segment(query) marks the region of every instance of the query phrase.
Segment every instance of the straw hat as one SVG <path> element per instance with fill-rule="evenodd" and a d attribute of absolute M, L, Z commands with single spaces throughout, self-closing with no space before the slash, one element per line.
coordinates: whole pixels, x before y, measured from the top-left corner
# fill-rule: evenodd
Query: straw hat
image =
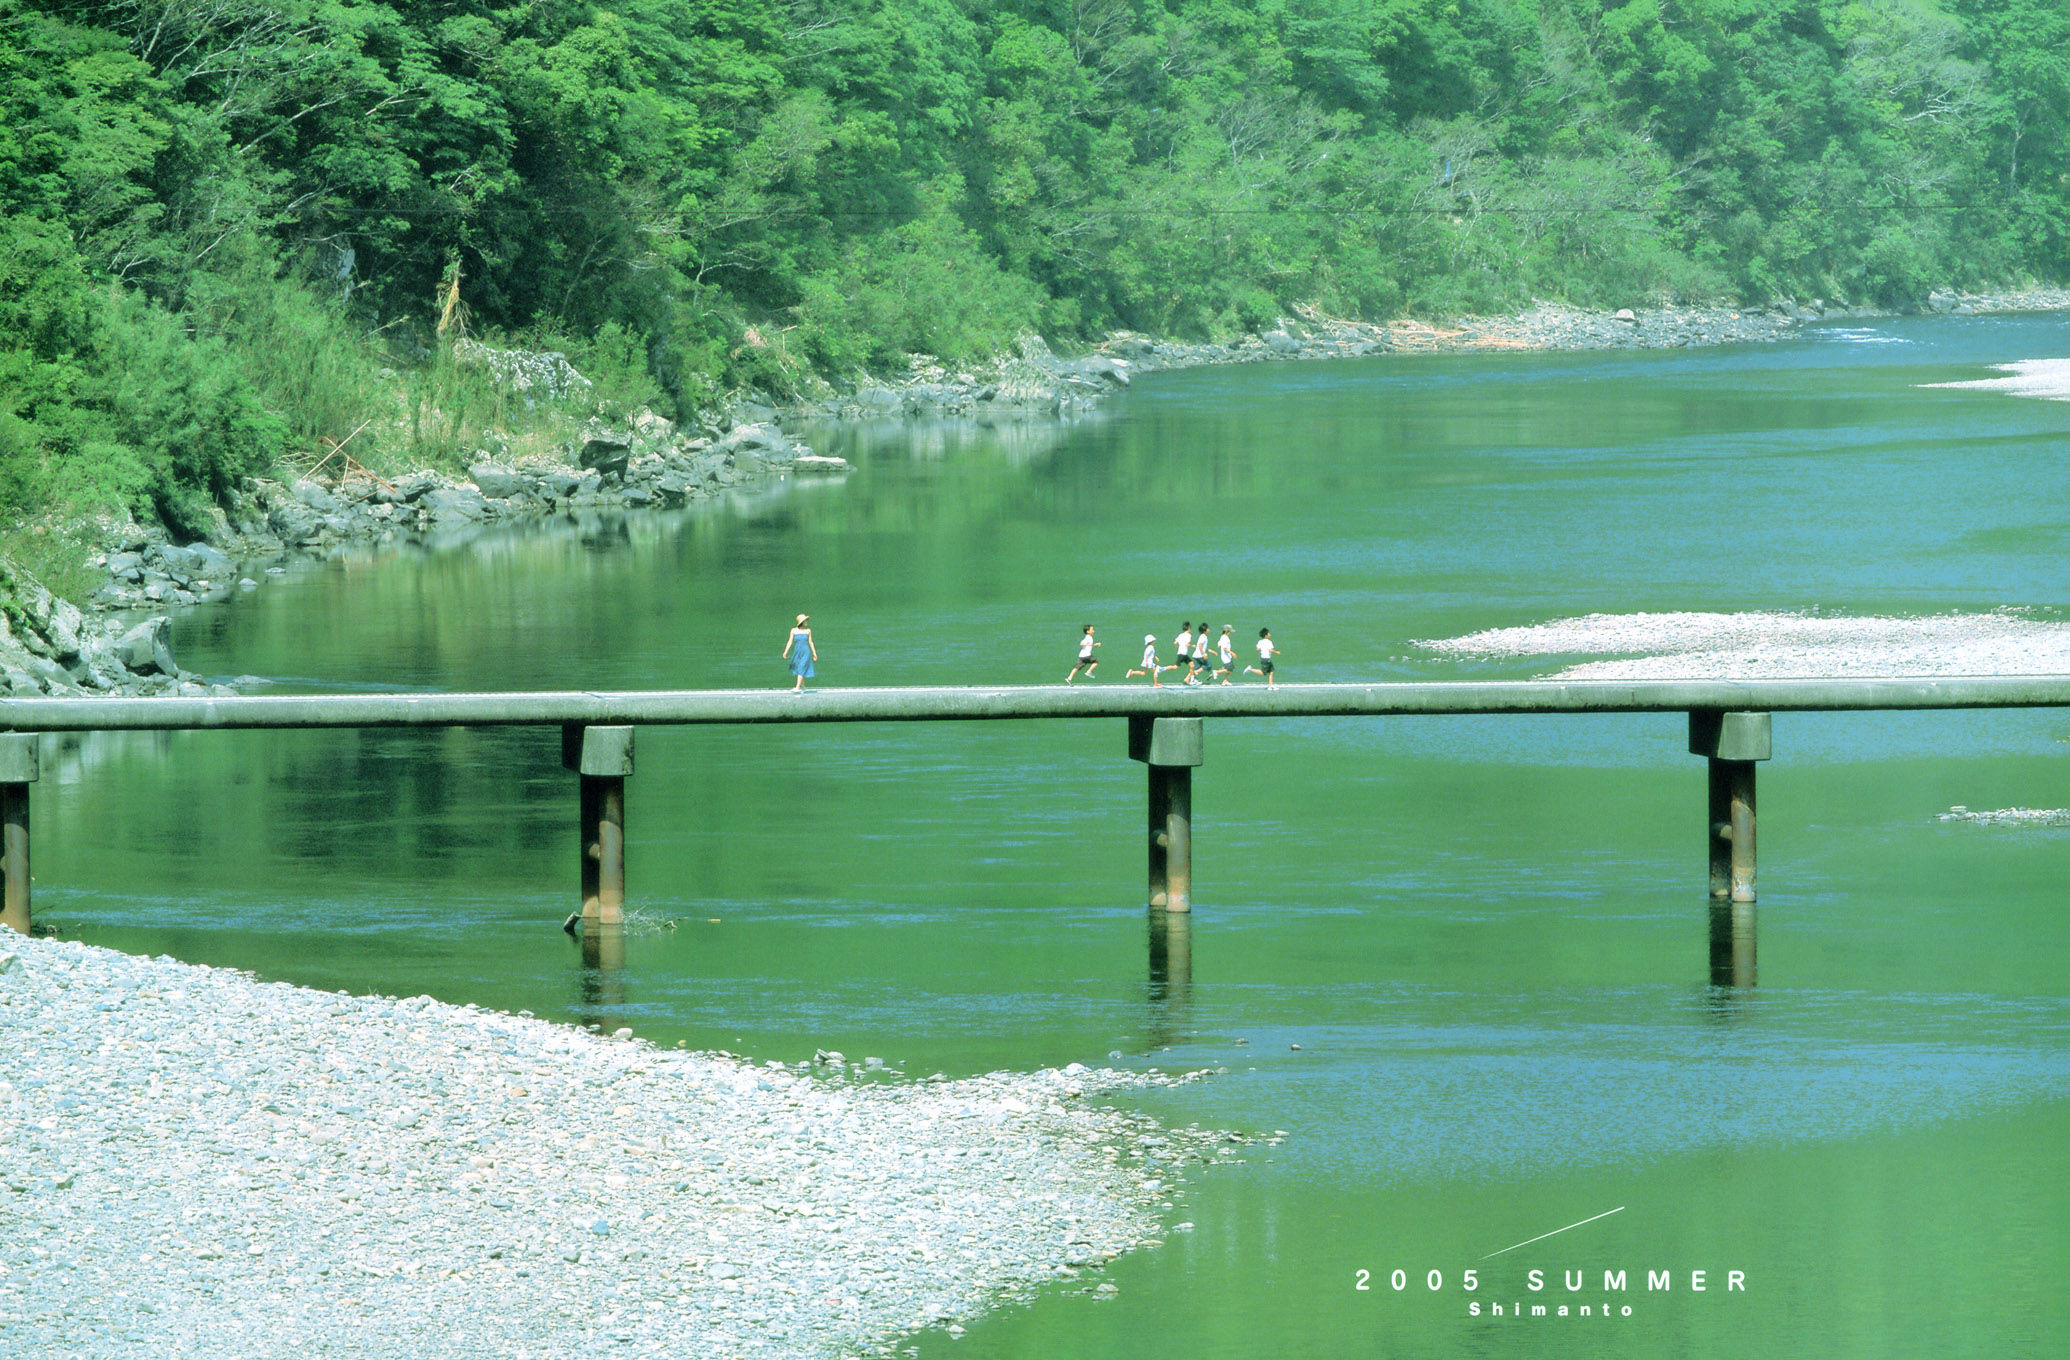
<path fill-rule="evenodd" d="M 796 626 L 802 626 L 808 621 L 809 615 L 801 613 L 796 616 Z"/>
<path fill-rule="evenodd" d="M 1153 643 L 1157 640 L 1155 634 L 1149 634 L 1144 637 L 1145 643 Z"/>

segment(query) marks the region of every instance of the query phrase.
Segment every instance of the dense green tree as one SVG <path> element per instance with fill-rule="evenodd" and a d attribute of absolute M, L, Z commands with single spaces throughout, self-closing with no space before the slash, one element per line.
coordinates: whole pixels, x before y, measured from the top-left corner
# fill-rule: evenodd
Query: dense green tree
<path fill-rule="evenodd" d="M 0 509 L 63 497 L 125 500 L 192 523 L 243 468 L 393 418 L 398 396 L 370 376 L 382 364 L 433 394 L 454 328 L 570 349 L 630 394 L 684 411 L 730 385 L 782 389 L 922 350 L 958 360 L 1008 346 L 1030 326 L 1065 339 L 1117 326 L 1199 335 L 1265 326 L 1298 304 L 1369 316 L 1505 308 L 1537 295 L 1620 305 L 1659 296 L 1832 297 L 1901 304 L 1942 283 L 2064 274 L 2070 258 L 2070 10 L 2051 0 L 475 0 L 0 0 Z"/>

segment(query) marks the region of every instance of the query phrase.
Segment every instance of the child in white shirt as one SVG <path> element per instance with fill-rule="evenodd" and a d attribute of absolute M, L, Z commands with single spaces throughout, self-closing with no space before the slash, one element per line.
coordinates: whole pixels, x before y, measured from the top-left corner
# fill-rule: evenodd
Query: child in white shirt
<path fill-rule="evenodd" d="M 1156 639 L 1154 633 L 1144 637 L 1144 648 L 1141 667 L 1129 669 L 1125 674 L 1125 678 L 1141 675 L 1147 675 L 1153 680 L 1153 687 L 1161 687 L 1159 674 L 1162 669 L 1171 669 L 1159 665 L 1156 655 Z"/>
<path fill-rule="evenodd" d="M 1101 645 L 1094 638 L 1094 625 L 1088 624 L 1083 626 L 1083 632 L 1078 644 L 1076 663 L 1067 675 L 1065 683 L 1071 683 L 1080 670 L 1084 670 L 1089 680 L 1095 678 L 1094 672 L 1098 662 L 1093 650 Z"/>
<path fill-rule="evenodd" d="M 1256 646 L 1260 662 L 1257 667 L 1246 666 L 1245 674 L 1260 674 L 1264 676 L 1270 689 L 1276 687 L 1274 675 L 1275 668 L 1274 661 L 1280 650 L 1271 638 L 1269 628 L 1261 628 Z"/>

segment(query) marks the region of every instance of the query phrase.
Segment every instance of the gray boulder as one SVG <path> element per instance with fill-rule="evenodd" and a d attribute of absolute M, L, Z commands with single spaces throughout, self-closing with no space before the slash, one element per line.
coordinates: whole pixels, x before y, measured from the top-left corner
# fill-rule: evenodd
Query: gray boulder
<path fill-rule="evenodd" d="M 56 597 L 52 603 L 46 627 L 46 634 L 55 655 L 61 659 L 76 655 L 81 651 L 84 620 L 79 610 L 68 601 Z"/>
<path fill-rule="evenodd" d="M 178 670 L 169 645 L 167 620 L 161 617 L 137 624 L 121 636 L 110 649 L 111 654 L 130 671 L 140 674 L 177 675 Z"/>
<path fill-rule="evenodd" d="M 302 543 L 319 534 L 321 522 L 315 512 L 297 503 L 289 503 L 275 507 L 268 516 L 268 527 L 286 543 Z"/>
<path fill-rule="evenodd" d="M 1130 385 L 1131 378 L 1126 365 L 1112 358 L 1104 356 L 1090 356 L 1071 363 L 1064 368 L 1066 372 L 1076 376 L 1104 380 L 1122 388 Z"/>
<path fill-rule="evenodd" d="M 415 502 L 445 484 L 437 474 L 426 471 L 418 471 L 396 479 L 392 485 L 399 503 Z"/>
<path fill-rule="evenodd" d="M 531 489 L 530 481 L 511 469 L 488 463 L 479 463 L 469 468 L 469 475 L 485 498 L 504 499 Z"/>
<path fill-rule="evenodd" d="M 329 490 L 312 480 L 304 478 L 295 482 L 290 489 L 290 494 L 305 506 L 322 514 L 336 514 L 343 508 L 340 502 Z"/>
<path fill-rule="evenodd" d="M 153 563 L 161 569 L 168 580 L 183 581 L 191 579 L 200 574 L 200 560 L 191 550 L 169 544 L 161 544 L 153 546 L 145 556 L 147 563 Z"/>
<path fill-rule="evenodd" d="M 227 555 L 206 542 L 198 542 L 189 546 L 187 550 L 192 556 L 199 576 L 214 580 L 226 579 L 234 574 L 235 565 Z"/>
<path fill-rule="evenodd" d="M 135 678 L 113 647 L 102 646 L 96 647 L 90 646 L 87 651 L 72 660 L 64 667 L 70 678 L 88 688 L 107 690 L 120 689 Z"/>
<path fill-rule="evenodd" d="M 22 660 L 22 668 L 34 676 L 43 691 L 55 694 L 78 692 L 78 687 L 64 668 L 48 658 L 31 655 Z"/>
<path fill-rule="evenodd" d="M 611 437 L 597 437 L 586 440 L 577 459 L 577 467 L 594 470 L 606 477 L 623 475 L 630 459 L 631 446 L 629 441 Z"/>
<path fill-rule="evenodd" d="M 478 491 L 462 487 L 448 487 L 433 491 L 421 498 L 422 508 L 436 521 L 444 522 L 481 520 L 490 512 L 486 500 Z"/>

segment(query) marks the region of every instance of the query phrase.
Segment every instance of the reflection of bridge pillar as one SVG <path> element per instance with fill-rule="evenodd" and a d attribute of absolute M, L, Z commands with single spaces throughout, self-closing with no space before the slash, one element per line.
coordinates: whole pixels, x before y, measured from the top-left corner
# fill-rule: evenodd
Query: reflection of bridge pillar
<path fill-rule="evenodd" d="M 1176 912 L 1153 906 L 1147 911 L 1149 935 L 1146 1038 L 1151 1051 L 1188 1040 L 1191 1031 L 1190 1012 L 1191 971 L 1190 913 Z"/>
<path fill-rule="evenodd" d="M 0 886 L 0 925 L 26 935 L 31 931 L 30 867 L 30 784 L 38 780 L 40 771 L 37 738 L 33 733 L 0 733 L 0 877 L 4 877 L 4 886 Z"/>
<path fill-rule="evenodd" d="M 585 927 L 621 925 L 624 919 L 625 887 L 624 826 L 624 781 L 633 771 L 633 728 L 568 724 L 563 727 L 563 765 L 580 774 L 579 840 L 581 849 L 582 919 Z"/>
<path fill-rule="evenodd" d="M 1770 714 L 1696 709 L 1690 715 L 1690 752 L 1709 757 L 1709 836 L 1710 896 L 1742 903 L 1755 902 L 1755 763 L 1772 758 L 1772 720 Z"/>
<path fill-rule="evenodd" d="M 1751 902 L 1714 901 L 1710 906 L 1710 983 L 1716 987 L 1750 988 L 1755 986 L 1757 977 L 1756 906 Z"/>
<path fill-rule="evenodd" d="M 623 925 L 598 925 L 590 922 L 581 934 L 580 945 L 583 965 L 578 976 L 578 1013 L 581 1023 L 603 1029 L 614 1028 L 610 1018 L 625 1005 L 626 932 Z"/>
<path fill-rule="evenodd" d="M 1129 756 L 1148 766 L 1148 904 L 1173 912 L 1190 912 L 1191 858 L 1191 772 L 1204 761 L 1201 718 L 1129 717 Z"/>
<path fill-rule="evenodd" d="M 1191 958 L 1190 951 L 1190 914 L 1153 909 L 1148 913 L 1149 935 L 1148 978 L 1150 998 L 1154 1001 L 1183 1001 L 1190 991 Z"/>

